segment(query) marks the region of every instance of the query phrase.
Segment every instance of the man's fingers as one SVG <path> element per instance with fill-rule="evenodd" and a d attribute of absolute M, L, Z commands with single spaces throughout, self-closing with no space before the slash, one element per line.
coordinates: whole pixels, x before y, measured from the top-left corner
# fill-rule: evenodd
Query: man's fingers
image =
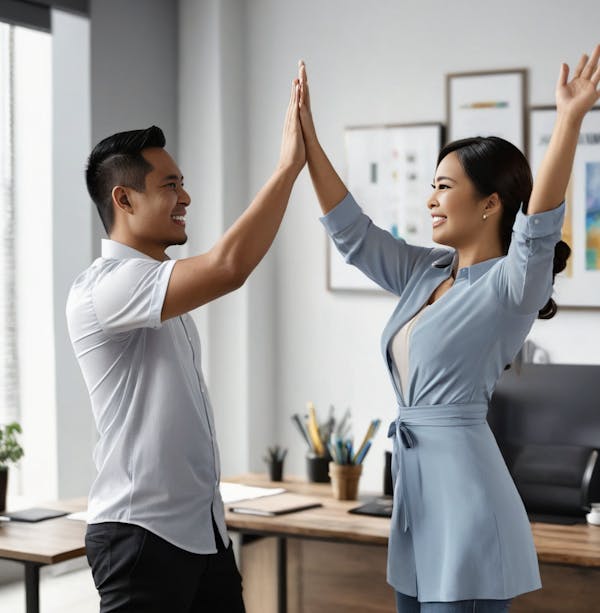
<path fill-rule="evenodd" d="M 295 78 L 292 83 L 292 89 L 291 93 L 290 104 L 292 104 L 295 100 L 297 96 L 297 93 L 299 85 L 299 79 Z"/>
<path fill-rule="evenodd" d="M 299 107 L 300 99 L 300 84 L 296 83 L 295 87 L 294 94 L 293 114 L 295 119 L 297 119 Z"/>
<path fill-rule="evenodd" d="M 293 106 L 297 105 L 296 98 L 296 92 L 298 83 L 298 79 L 294 79 L 292 83 L 289 102 L 285 118 L 284 127 L 284 132 L 288 132 L 290 123 L 291 123 L 294 110 Z"/>
<path fill-rule="evenodd" d="M 292 87 L 291 92 L 289 104 L 289 109 L 292 110 L 294 105 L 297 103 L 297 93 L 299 85 L 299 83 L 298 79 L 294 79 L 292 83 Z"/>

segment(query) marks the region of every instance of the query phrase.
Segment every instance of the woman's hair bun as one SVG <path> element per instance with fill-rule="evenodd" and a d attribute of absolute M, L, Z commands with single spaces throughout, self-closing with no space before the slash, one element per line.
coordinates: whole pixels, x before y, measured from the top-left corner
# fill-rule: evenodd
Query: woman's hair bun
<path fill-rule="evenodd" d="M 566 269 L 568 259 L 571 253 L 571 249 L 567 243 L 561 240 L 556 244 L 553 263 L 553 283 L 555 275 Z M 558 307 L 555 301 L 551 297 L 544 307 L 539 311 L 538 316 L 539 319 L 551 319 L 558 312 Z"/>

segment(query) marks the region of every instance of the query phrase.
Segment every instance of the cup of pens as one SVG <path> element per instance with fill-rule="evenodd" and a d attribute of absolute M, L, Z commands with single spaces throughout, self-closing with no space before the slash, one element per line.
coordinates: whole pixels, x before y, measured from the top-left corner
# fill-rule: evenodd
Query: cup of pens
<path fill-rule="evenodd" d="M 329 445 L 329 450 L 333 460 L 329 464 L 329 472 L 331 479 L 333 495 L 337 500 L 357 500 L 358 487 L 364 460 L 371 446 L 374 437 L 381 423 L 379 419 L 375 419 L 371 423 L 360 446 L 355 451 L 352 439 L 332 436 Z"/>
<path fill-rule="evenodd" d="M 348 465 L 338 464 L 334 462 L 329 462 L 329 472 L 331 479 L 333 495 L 336 500 L 356 500 L 358 493 L 358 486 L 360 477 L 362 473 L 362 464 Z"/>
<path fill-rule="evenodd" d="M 267 448 L 267 452 L 263 459 L 267 465 L 270 479 L 272 481 L 283 481 L 283 466 L 285 457 L 287 453 L 287 449 L 283 449 L 278 445 Z"/>
<path fill-rule="evenodd" d="M 313 402 L 307 402 L 307 413 L 303 416 L 297 413 L 291 417 L 294 424 L 307 446 L 306 462 L 307 468 L 307 478 L 309 482 L 326 483 L 330 482 L 329 471 L 329 463 L 332 459 L 328 449 L 328 441 L 336 426 L 335 411 L 334 407 L 330 406 L 328 414 L 324 420 L 319 419 Z M 340 422 L 342 428 L 349 415 L 349 410 Z"/>

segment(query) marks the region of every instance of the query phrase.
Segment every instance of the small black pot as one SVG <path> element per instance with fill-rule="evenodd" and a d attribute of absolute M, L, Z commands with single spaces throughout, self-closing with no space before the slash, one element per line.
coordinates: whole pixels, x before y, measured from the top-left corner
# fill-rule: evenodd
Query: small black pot
<path fill-rule="evenodd" d="M 307 463 L 307 476 L 309 482 L 326 483 L 330 482 L 329 471 L 329 462 L 332 460 L 328 453 L 326 456 L 319 456 L 313 453 L 309 453 L 306 457 Z"/>
<path fill-rule="evenodd" d="M 6 507 L 6 500 L 8 477 L 8 467 L 0 467 L 0 512 L 5 511 Z"/>

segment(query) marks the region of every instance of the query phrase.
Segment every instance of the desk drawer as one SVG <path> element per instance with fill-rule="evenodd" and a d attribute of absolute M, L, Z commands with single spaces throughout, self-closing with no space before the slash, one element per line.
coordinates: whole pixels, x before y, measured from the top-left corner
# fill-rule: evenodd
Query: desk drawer
<path fill-rule="evenodd" d="M 328 613 L 338 610 L 348 613 L 395 613 L 394 592 L 386 582 L 386 548 L 366 545 L 354 545 L 297 539 L 289 539 L 287 547 L 288 587 L 288 613 Z M 511 613 L 600 613 L 600 569 L 557 564 L 541 563 L 543 589 L 516 598 L 511 607 Z M 243 546 L 240 563 L 244 581 L 244 597 L 248 613 L 277 613 L 277 598 L 276 541 L 272 538 L 263 538 Z"/>

